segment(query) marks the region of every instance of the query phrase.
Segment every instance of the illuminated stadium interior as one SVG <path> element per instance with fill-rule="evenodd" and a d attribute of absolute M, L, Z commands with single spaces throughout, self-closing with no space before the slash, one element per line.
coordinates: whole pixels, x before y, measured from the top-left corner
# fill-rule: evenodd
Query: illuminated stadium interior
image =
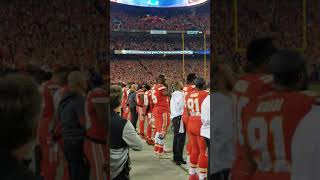
<path fill-rule="evenodd" d="M 112 2 L 124 4 L 135 6 L 148 7 L 161 7 L 165 8 L 170 7 L 184 7 L 198 5 L 206 2 L 209 0 L 109 0 Z"/>

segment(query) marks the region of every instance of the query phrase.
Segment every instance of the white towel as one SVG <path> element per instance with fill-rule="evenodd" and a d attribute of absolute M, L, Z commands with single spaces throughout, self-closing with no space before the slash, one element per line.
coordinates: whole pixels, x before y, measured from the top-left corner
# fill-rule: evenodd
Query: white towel
<path fill-rule="evenodd" d="M 182 118 L 180 118 L 180 124 L 179 133 L 184 133 L 185 132 L 184 128 L 184 124 Z"/>

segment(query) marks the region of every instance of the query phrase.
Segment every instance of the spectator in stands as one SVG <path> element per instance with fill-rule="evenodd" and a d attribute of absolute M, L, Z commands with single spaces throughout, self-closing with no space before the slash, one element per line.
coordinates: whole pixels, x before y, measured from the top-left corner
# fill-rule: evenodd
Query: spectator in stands
<path fill-rule="evenodd" d="M 123 92 L 121 87 L 116 85 L 110 86 L 110 112 L 111 110 L 110 119 L 110 164 L 111 180 L 130 180 L 129 170 L 130 172 L 130 165 L 129 148 L 138 151 L 142 150 L 142 142 L 134 127 L 130 121 L 124 119 L 120 116 L 122 96 Z"/>
<path fill-rule="evenodd" d="M 28 78 L 17 75 L 10 75 L 0 79 L 0 97 L 1 101 L 0 110 L 0 118 L 2 123 L 0 133 L 0 160 L 1 158 L 0 172 L 2 180 L 36 180 L 41 178 L 35 176 L 25 165 L 22 161 L 26 159 L 30 159 L 32 153 L 31 151 L 35 140 L 36 128 L 41 112 L 41 96 L 36 83 Z"/>

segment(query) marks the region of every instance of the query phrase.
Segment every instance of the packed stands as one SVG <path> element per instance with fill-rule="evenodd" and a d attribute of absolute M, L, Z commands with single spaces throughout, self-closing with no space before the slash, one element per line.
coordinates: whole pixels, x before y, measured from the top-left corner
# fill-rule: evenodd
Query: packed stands
<path fill-rule="evenodd" d="M 144 30 L 159 29 L 180 31 L 183 30 L 209 30 L 210 26 L 209 6 L 202 6 L 197 8 L 191 7 L 193 8 L 180 8 L 156 10 L 150 10 L 146 8 L 133 7 L 114 3 L 112 3 L 111 8 L 111 18 L 110 23 L 112 30 L 117 30 L 121 29 L 130 30 Z"/>
<path fill-rule="evenodd" d="M 165 74 L 169 81 L 179 80 L 184 81 L 182 74 L 183 74 L 182 69 L 183 64 L 181 59 L 169 60 L 162 59 L 138 60 L 128 60 L 123 59 L 119 60 L 115 60 L 111 61 L 110 67 L 111 73 L 111 82 L 116 83 L 120 81 L 126 82 L 147 83 L 155 83 L 155 77 L 160 74 Z M 185 61 L 185 77 L 189 73 L 195 73 L 200 76 L 204 77 L 204 60 L 198 59 L 190 59 Z M 210 62 L 207 62 L 206 71 L 208 81 L 210 72 L 209 73 Z"/>
<path fill-rule="evenodd" d="M 30 64 L 35 65 L 45 70 L 51 70 L 54 65 L 75 65 L 83 67 L 90 67 L 96 60 L 98 51 L 105 51 L 105 20 L 93 5 L 91 1 L 80 1 L 76 0 L 64 1 L 56 1 L 50 2 L 50 6 L 45 3 L 37 1 L 22 1 L 14 0 L 12 1 L 2 1 L 0 5 L 8 8 L 0 8 L 0 20 L 1 24 L 0 31 L 0 69 L 23 69 Z"/>
<path fill-rule="evenodd" d="M 146 35 L 128 34 L 124 36 L 111 35 L 110 48 L 112 50 L 154 50 L 171 51 L 182 50 L 182 39 L 180 34 L 173 35 L 167 36 L 160 35 L 156 36 Z M 184 43 L 184 50 L 204 50 L 204 42 L 203 35 L 197 35 L 195 36 L 185 36 Z M 210 43 L 209 38 L 207 38 L 206 41 L 207 46 L 206 49 L 209 47 Z"/>

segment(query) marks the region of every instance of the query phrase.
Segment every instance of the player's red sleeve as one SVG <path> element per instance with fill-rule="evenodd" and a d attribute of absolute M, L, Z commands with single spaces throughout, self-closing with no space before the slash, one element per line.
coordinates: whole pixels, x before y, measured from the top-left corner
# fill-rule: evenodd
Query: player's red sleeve
<path fill-rule="evenodd" d="M 236 154 L 235 159 L 231 172 L 231 180 L 250 180 L 255 170 L 253 163 L 248 156 L 248 149 L 244 146 L 240 146 L 239 143 L 236 147 Z"/>
<path fill-rule="evenodd" d="M 186 106 L 185 104 L 184 109 L 182 116 L 182 119 L 184 123 L 184 124 L 186 128 L 189 120 L 189 116 L 188 111 L 186 107 Z"/>

